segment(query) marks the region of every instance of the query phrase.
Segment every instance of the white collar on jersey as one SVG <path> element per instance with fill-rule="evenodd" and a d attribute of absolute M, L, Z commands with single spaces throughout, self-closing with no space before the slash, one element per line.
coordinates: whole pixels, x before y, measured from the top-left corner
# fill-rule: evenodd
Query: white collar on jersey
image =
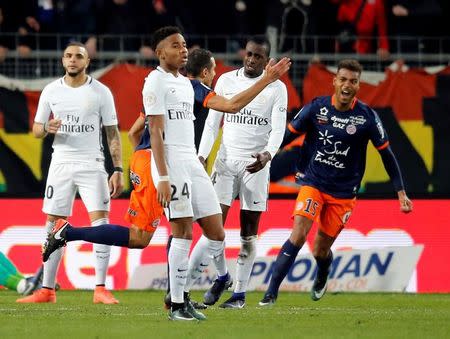
<path fill-rule="evenodd" d="M 91 76 L 87 75 L 87 79 L 86 79 L 85 83 L 77 87 L 73 87 L 68 85 L 64 80 L 66 75 L 64 75 L 64 76 L 60 78 L 60 82 L 63 86 L 71 88 L 80 88 L 84 86 L 88 85 L 92 83 L 93 79 Z"/>
<path fill-rule="evenodd" d="M 247 77 L 244 72 L 244 67 L 241 67 L 241 68 L 237 70 L 236 75 L 238 77 L 242 77 L 249 80 L 256 80 L 256 81 L 263 77 L 265 70 L 263 70 L 262 74 L 260 76 L 253 78 Z"/>
<path fill-rule="evenodd" d="M 157 68 L 155 68 L 165 74 L 169 74 L 176 78 L 180 75 L 183 75 L 179 72 L 178 71 L 178 76 L 173 75 L 173 73 L 165 71 L 161 66 L 157 66 Z"/>

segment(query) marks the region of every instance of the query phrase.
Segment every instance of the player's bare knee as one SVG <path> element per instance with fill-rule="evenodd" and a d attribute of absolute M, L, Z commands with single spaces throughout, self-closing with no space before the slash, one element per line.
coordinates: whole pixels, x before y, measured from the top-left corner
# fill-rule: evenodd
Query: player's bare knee
<path fill-rule="evenodd" d="M 209 227 L 203 227 L 203 232 L 204 236 L 210 240 L 219 241 L 224 241 L 225 239 L 225 233 L 223 227 L 217 227 L 213 228 Z"/>
<path fill-rule="evenodd" d="M 150 242 L 151 238 L 152 240 L 153 233 L 148 232 L 138 229 L 132 227 L 130 229 L 129 248 L 133 248 L 142 249 L 147 247 Z"/>
<path fill-rule="evenodd" d="M 318 259 L 326 259 L 329 255 L 331 246 L 333 242 L 330 238 L 329 240 L 328 237 L 324 237 L 320 235 L 318 235 L 315 240 L 312 253 L 315 258 Z"/>
<path fill-rule="evenodd" d="M 310 227 L 306 226 L 302 223 L 294 223 L 294 226 L 289 239 L 291 243 L 295 245 L 296 246 L 301 247 L 305 243 L 307 235 L 309 231 Z"/>
<path fill-rule="evenodd" d="M 209 240 L 220 241 L 224 241 L 225 239 L 225 234 L 222 230 L 222 232 L 220 232 L 213 234 L 206 235 L 206 236 Z"/>
<path fill-rule="evenodd" d="M 329 255 L 329 253 L 330 249 L 326 246 L 324 247 L 315 247 L 313 250 L 313 255 L 316 260 L 319 259 L 326 259 Z"/>
<path fill-rule="evenodd" d="M 297 247 L 302 247 L 306 240 L 306 236 L 299 233 L 292 232 L 290 238 L 289 236 L 289 241 L 294 245 Z"/>

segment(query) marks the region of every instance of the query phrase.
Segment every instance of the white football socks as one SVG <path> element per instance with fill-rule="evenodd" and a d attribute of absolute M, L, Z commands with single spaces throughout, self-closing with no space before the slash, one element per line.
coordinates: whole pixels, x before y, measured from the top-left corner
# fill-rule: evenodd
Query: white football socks
<path fill-rule="evenodd" d="M 108 270 L 110 256 L 111 246 L 102 244 L 97 244 L 93 243 L 93 249 L 96 257 L 95 270 L 95 275 L 96 285 L 105 285 L 107 272 Z M 94 226 L 99 226 L 105 224 L 109 224 L 109 218 L 101 218 L 91 222 L 91 226 L 96 227 Z"/>
<path fill-rule="evenodd" d="M 208 245 L 208 251 L 210 256 L 211 256 L 219 276 L 225 276 L 228 272 L 226 264 L 225 249 L 225 242 L 223 241 L 209 240 Z"/>
<path fill-rule="evenodd" d="M 171 301 L 174 303 L 184 303 L 184 296 L 183 294 L 186 283 L 187 276 L 189 263 L 189 252 L 192 241 L 193 240 L 177 238 L 173 238 L 171 244 L 168 257 L 169 265 L 169 275 L 171 291 Z"/>
<path fill-rule="evenodd" d="M 208 255 L 208 251 L 209 239 L 202 235 L 196 244 L 190 255 L 188 272 L 184 291 L 189 292 L 192 286 L 195 282 L 198 279 L 209 264 L 212 256 Z"/>
<path fill-rule="evenodd" d="M 234 291 L 236 293 L 241 293 L 245 292 L 247 287 L 255 259 L 256 255 L 256 245 L 257 235 L 251 236 L 241 237 L 241 247 L 240 252 L 237 259 L 236 274 L 236 283 Z"/>
<path fill-rule="evenodd" d="M 56 277 L 61 258 L 64 252 L 64 248 L 59 248 L 51 254 L 47 261 L 44 264 L 43 279 L 42 286 L 49 288 L 54 289 L 55 285 Z M 52 230 L 56 222 L 51 221 L 47 221 L 45 227 L 47 236 Z"/>

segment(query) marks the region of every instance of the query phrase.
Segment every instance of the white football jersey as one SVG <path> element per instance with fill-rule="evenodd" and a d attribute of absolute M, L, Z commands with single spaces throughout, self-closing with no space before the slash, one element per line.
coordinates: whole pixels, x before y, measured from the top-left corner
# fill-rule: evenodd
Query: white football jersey
<path fill-rule="evenodd" d="M 222 158 L 231 159 L 250 160 L 254 154 L 266 151 L 270 152 L 272 157 L 276 154 L 283 138 L 286 125 L 287 103 L 287 93 L 286 86 L 278 79 L 269 85 L 245 107 L 236 114 L 224 113 L 210 110 L 206 121 L 200 145 L 198 154 L 206 159 L 210 152 L 217 135 L 222 119 L 223 121 L 223 131 L 222 140 L 218 156 Z M 220 76 L 215 87 L 215 92 L 219 95 L 230 98 L 250 87 L 264 75 L 256 78 L 249 78 L 244 75 L 244 68 L 228 72 Z"/>
<path fill-rule="evenodd" d="M 175 155 L 178 159 L 191 159 L 196 156 L 196 152 L 194 140 L 194 126 L 193 121 L 195 118 L 193 111 L 194 97 L 194 92 L 190 80 L 179 73 L 176 77 L 172 73 L 166 72 L 162 67 L 157 67 L 157 69 L 151 72 L 146 79 L 143 89 L 143 101 L 146 115 L 165 115 L 164 138 L 164 144 L 167 157 Z"/>
<path fill-rule="evenodd" d="M 86 83 L 79 87 L 74 88 L 67 85 L 63 77 L 47 85 L 42 91 L 34 121 L 43 124 L 48 122 L 51 112 L 55 118 L 62 120 L 62 124 L 55 136 L 53 144 L 53 151 L 52 161 L 62 162 L 104 160 L 101 132 L 101 125 L 112 126 L 118 124 L 117 115 L 111 91 L 105 85 L 89 76 Z"/>

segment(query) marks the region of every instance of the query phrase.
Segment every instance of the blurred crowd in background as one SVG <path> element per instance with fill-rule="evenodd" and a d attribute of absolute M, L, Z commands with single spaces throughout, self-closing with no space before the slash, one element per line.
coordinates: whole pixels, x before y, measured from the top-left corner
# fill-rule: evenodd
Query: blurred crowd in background
<path fill-rule="evenodd" d="M 138 51 L 144 58 L 153 56 L 148 39 L 154 30 L 165 25 L 178 25 L 183 29 L 191 46 L 201 45 L 201 37 L 225 35 L 235 37 L 250 35 L 268 34 L 276 43 L 280 52 L 292 51 L 302 53 L 313 49 L 322 53 L 377 53 L 382 59 L 395 52 L 409 53 L 443 51 L 450 47 L 434 37 L 450 37 L 450 1 L 446 0 L 221 0 L 214 1 L 205 0 L 0 0 L 0 60 L 4 59 L 10 51 L 16 51 L 19 56 L 29 56 L 34 49 L 51 50 L 63 48 L 61 41 L 57 42 L 54 35 L 61 34 L 68 40 L 77 40 L 81 37 L 93 58 L 99 49 L 109 51 L 119 50 Z M 212 45 L 207 47 L 215 52 L 238 52 L 242 47 L 242 39 L 236 38 L 231 46 Z M 145 37 L 120 41 L 116 38 L 98 40 L 99 36 L 118 35 L 137 35 Z M 306 37 L 322 37 L 325 39 L 311 40 Z M 399 41 L 391 37 L 405 37 Z M 417 37 L 424 37 L 418 45 Z M 412 37 L 410 42 L 406 37 Z"/>

